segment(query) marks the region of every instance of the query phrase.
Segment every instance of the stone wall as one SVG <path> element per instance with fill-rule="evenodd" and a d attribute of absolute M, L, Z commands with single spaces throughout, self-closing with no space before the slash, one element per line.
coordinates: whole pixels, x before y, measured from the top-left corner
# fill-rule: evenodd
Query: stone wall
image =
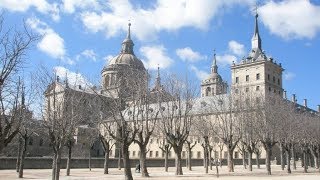
<path fill-rule="evenodd" d="M 25 169 L 51 169 L 52 161 L 53 160 L 49 157 L 27 157 L 25 160 Z M 0 169 L 15 169 L 16 165 L 16 158 L 12 157 L 0 157 Z M 71 162 L 71 168 L 88 168 L 88 159 L 86 158 L 73 158 Z M 162 159 L 148 159 L 147 162 L 147 166 L 150 167 L 164 167 L 164 160 Z M 91 161 L 91 167 L 94 168 L 103 168 L 104 159 L 102 158 L 92 158 Z M 109 166 L 110 168 L 114 168 L 118 167 L 118 159 L 110 159 Z M 192 165 L 195 166 L 202 166 L 203 164 L 203 160 L 201 159 L 193 159 L 192 161 Z M 132 159 L 131 162 L 131 167 L 135 167 L 135 165 L 139 163 L 139 159 Z M 66 168 L 66 158 L 62 158 L 61 167 L 62 168 Z M 168 163 L 170 167 L 174 167 L 174 159 L 169 159 Z M 242 159 L 235 159 L 235 165 L 241 165 L 242 163 Z M 265 163 L 265 159 L 260 159 L 260 163 L 263 164 Z M 222 159 L 224 160 L 222 162 L 225 166 L 227 163 L 226 159 Z M 185 160 L 182 160 L 182 165 L 185 166 Z M 255 160 L 252 162 L 255 163 Z"/>

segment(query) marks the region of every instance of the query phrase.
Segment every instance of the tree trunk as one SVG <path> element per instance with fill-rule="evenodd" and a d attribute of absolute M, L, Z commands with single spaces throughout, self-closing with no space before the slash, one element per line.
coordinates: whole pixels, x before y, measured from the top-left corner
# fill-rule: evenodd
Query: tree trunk
<path fill-rule="evenodd" d="M 59 180 L 60 173 L 61 161 L 61 149 L 59 149 L 57 154 L 56 161 L 55 177 L 55 180 Z"/>
<path fill-rule="evenodd" d="M 57 179 L 55 177 L 56 173 L 57 161 L 57 152 L 54 152 L 54 154 L 52 160 L 52 180 L 53 180 Z"/>
<path fill-rule="evenodd" d="M 271 175 L 271 157 L 272 151 L 270 146 L 269 148 L 266 144 L 265 148 L 266 154 L 266 162 L 267 174 L 270 175 Z"/>
<path fill-rule="evenodd" d="M 66 176 L 70 176 L 71 161 L 72 150 L 72 146 L 71 142 L 69 142 L 68 149 L 68 156 L 67 161 L 66 172 Z"/>
<path fill-rule="evenodd" d="M 209 170 L 208 163 L 209 159 L 208 158 L 208 148 L 206 147 L 204 151 L 204 156 L 205 170 L 206 174 L 208 174 L 208 168 Z"/>
<path fill-rule="evenodd" d="M 192 171 L 191 158 L 191 149 L 189 149 L 188 152 L 188 168 L 191 172 Z"/>
<path fill-rule="evenodd" d="M 284 150 L 283 145 L 281 142 L 279 146 L 280 150 L 280 156 L 281 168 L 283 171 L 285 167 L 284 158 Z"/>
<path fill-rule="evenodd" d="M 303 152 L 303 156 L 304 166 L 303 164 L 304 169 L 304 173 L 307 173 L 307 165 L 308 167 L 307 158 L 307 154 L 305 150 Z"/>
<path fill-rule="evenodd" d="M 90 172 L 91 170 L 91 147 L 89 147 L 89 153 L 88 151 L 89 155 L 89 163 L 88 161 L 89 165 L 88 163 L 89 169 Z"/>
<path fill-rule="evenodd" d="M 22 147 L 21 157 L 19 167 L 19 178 L 23 178 L 24 163 L 26 151 L 27 149 L 27 139 L 29 138 L 24 138 L 24 144 L 23 142 L 21 149 Z"/>
<path fill-rule="evenodd" d="M 21 155 L 22 147 L 23 143 L 22 145 L 23 142 L 21 141 L 23 141 L 20 135 L 19 139 L 18 150 L 17 160 L 16 165 L 16 172 L 19 172 L 20 164 Z"/>
<path fill-rule="evenodd" d="M 179 175 L 183 175 L 181 160 L 181 157 L 182 145 L 180 146 L 173 147 L 175 152 L 175 161 L 176 173 L 174 174 Z"/>
<path fill-rule="evenodd" d="M 292 145 L 292 149 L 291 147 L 292 151 L 292 155 L 293 163 L 293 169 L 296 170 L 296 162 L 295 157 L 296 157 L 295 153 L 296 155 L 294 145 Z"/>
<path fill-rule="evenodd" d="M 253 153 L 252 152 L 248 152 L 248 163 L 249 171 L 252 171 L 252 155 Z M 257 157 L 257 159 L 258 159 L 258 158 Z"/>
<path fill-rule="evenodd" d="M 129 157 L 128 148 L 129 148 L 127 144 L 123 143 L 125 144 L 122 144 L 122 148 L 123 164 L 124 168 L 125 180 L 133 180 L 131 169 L 131 165 Z M 140 155 L 141 157 L 141 152 Z"/>
<path fill-rule="evenodd" d="M 256 154 L 255 152 L 256 156 L 256 164 L 258 169 L 260 169 L 260 155 L 258 151 Z"/>
<path fill-rule="evenodd" d="M 118 162 L 118 170 L 121 170 L 121 158 L 122 152 L 121 154 L 121 149 L 119 148 Z"/>
<path fill-rule="evenodd" d="M 229 148 L 228 149 L 228 168 L 229 172 L 234 172 L 233 156 L 233 149 Z"/>
<path fill-rule="evenodd" d="M 110 151 L 109 153 L 109 147 L 105 149 L 105 153 L 104 166 L 104 174 L 108 174 L 108 167 L 109 159 L 109 155 Z"/>
<path fill-rule="evenodd" d="M 165 165 L 164 163 L 165 167 L 165 172 L 168 172 L 168 161 L 169 153 L 168 149 L 166 149 L 165 154 Z M 189 163 L 190 163 L 190 162 L 189 161 Z"/>
<path fill-rule="evenodd" d="M 210 170 L 212 170 L 212 163 L 213 165 L 212 158 L 212 148 L 209 148 L 209 162 Z"/>
<path fill-rule="evenodd" d="M 247 169 L 246 163 L 245 152 L 246 151 L 243 151 L 242 156 L 242 161 L 244 169 Z"/>
<path fill-rule="evenodd" d="M 146 147 L 143 145 L 140 146 L 139 144 L 140 150 L 140 160 L 141 176 L 144 177 L 149 177 L 148 170 L 147 172 L 146 159 L 146 152 L 147 154 Z"/>
<path fill-rule="evenodd" d="M 291 158 L 290 152 L 290 149 L 286 149 L 285 153 L 286 153 L 287 168 L 287 173 L 291 173 L 291 169 L 290 164 L 291 166 L 290 162 Z"/>

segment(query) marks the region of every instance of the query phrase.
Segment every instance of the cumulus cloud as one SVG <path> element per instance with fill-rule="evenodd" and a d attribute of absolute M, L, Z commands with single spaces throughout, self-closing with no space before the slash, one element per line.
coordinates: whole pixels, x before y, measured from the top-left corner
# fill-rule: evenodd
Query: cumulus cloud
<path fill-rule="evenodd" d="M 58 4 L 56 3 L 51 4 L 49 3 L 45 0 L 0 0 L 0 7 L 4 8 L 10 11 L 26 12 L 29 9 L 33 7 L 39 12 L 43 14 L 47 14 L 51 15 L 52 18 L 57 21 L 60 19 L 59 15 L 59 11 Z"/>
<path fill-rule="evenodd" d="M 52 57 L 58 59 L 64 59 L 66 52 L 64 41 L 64 39 L 52 29 L 45 23 L 34 17 L 35 18 L 28 18 L 26 22 L 30 27 L 38 33 L 42 35 L 43 35 L 43 37 L 37 46 L 40 50 Z M 72 64 L 70 59 L 68 60 L 69 64 Z"/>
<path fill-rule="evenodd" d="M 140 40 L 151 40 L 157 37 L 157 33 L 161 31 L 175 31 L 185 27 L 192 27 L 203 30 L 207 29 L 211 19 L 218 14 L 219 11 L 222 7 L 231 6 L 235 4 L 252 4 L 252 0 L 245 0 L 241 1 L 237 0 L 214 0 L 216 1 L 208 0 L 157 0 L 156 3 L 149 8 L 143 8 L 140 6 L 134 6 L 127 0 L 119 0 L 115 1 L 108 1 L 106 4 L 108 10 L 99 13 L 92 11 L 86 11 L 81 14 L 81 19 L 85 27 L 92 32 L 101 32 L 105 33 L 107 37 L 113 37 L 124 31 L 128 30 L 126 26 L 128 19 L 131 19 L 133 24 L 132 29 L 134 33 L 133 34 Z"/>
<path fill-rule="evenodd" d="M 67 77 L 69 85 L 74 86 L 82 85 L 80 86 L 84 87 L 91 86 L 91 83 L 80 73 L 75 72 L 71 71 L 68 69 L 64 67 L 60 66 L 55 66 L 53 69 L 56 74 L 60 78 L 65 80 Z"/>
<path fill-rule="evenodd" d="M 268 1 L 266 4 L 259 8 L 259 14 L 265 26 L 267 26 L 273 34 L 275 34 L 285 39 L 314 38 L 320 30 L 320 6 L 311 3 L 311 1 L 305 0 L 286 0 L 282 1 Z"/>
<path fill-rule="evenodd" d="M 94 50 L 91 49 L 87 49 L 81 52 L 81 53 L 76 56 L 76 60 L 80 60 L 82 58 L 88 59 L 94 61 L 94 63 L 97 59 L 97 55 Z"/>
<path fill-rule="evenodd" d="M 291 80 L 294 78 L 295 78 L 296 75 L 294 73 L 290 72 L 285 72 L 284 75 L 284 80 L 290 81 Z"/>
<path fill-rule="evenodd" d="M 87 8 L 99 9 L 99 4 L 97 0 L 63 0 L 63 6 L 62 4 L 63 10 L 63 11 L 70 14 L 74 13 L 77 8 L 82 9 L 89 9 Z"/>
<path fill-rule="evenodd" d="M 173 62 L 173 60 L 167 55 L 166 48 L 162 45 L 156 45 L 152 46 L 144 46 L 140 48 L 140 52 L 145 59 L 143 61 L 145 65 L 148 69 L 157 69 L 159 65 L 159 67 L 164 69 L 169 67 Z"/>
<path fill-rule="evenodd" d="M 230 52 L 238 56 L 243 56 L 245 54 L 245 50 L 244 45 L 236 41 L 232 40 L 230 41 L 229 41 L 228 45 L 229 51 L 232 51 Z"/>
<path fill-rule="evenodd" d="M 186 48 L 181 48 L 176 50 L 176 54 L 178 55 L 180 59 L 184 61 L 195 62 L 206 59 L 206 57 L 202 55 L 198 52 L 194 51 L 189 47 L 184 47 Z"/>
<path fill-rule="evenodd" d="M 218 55 L 216 56 L 217 62 L 223 66 L 230 65 L 234 62 L 238 61 L 237 60 L 237 57 L 233 55 L 227 54 L 223 54 L 225 55 Z"/>
<path fill-rule="evenodd" d="M 209 75 L 210 74 L 205 71 L 200 70 L 196 67 L 192 65 L 191 64 L 190 68 L 195 74 L 198 79 L 201 80 L 208 78 Z"/>

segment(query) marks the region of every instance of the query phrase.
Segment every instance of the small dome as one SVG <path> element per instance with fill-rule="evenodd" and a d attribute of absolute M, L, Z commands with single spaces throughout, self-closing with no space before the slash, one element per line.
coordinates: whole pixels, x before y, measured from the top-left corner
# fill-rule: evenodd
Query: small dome
<path fill-rule="evenodd" d="M 120 53 L 120 54 L 110 60 L 110 62 L 108 66 L 109 67 L 116 65 L 123 64 L 121 65 L 126 65 L 134 67 L 138 69 L 142 69 L 145 70 L 145 68 L 141 60 L 139 60 L 136 56 L 132 54 L 128 54 Z"/>

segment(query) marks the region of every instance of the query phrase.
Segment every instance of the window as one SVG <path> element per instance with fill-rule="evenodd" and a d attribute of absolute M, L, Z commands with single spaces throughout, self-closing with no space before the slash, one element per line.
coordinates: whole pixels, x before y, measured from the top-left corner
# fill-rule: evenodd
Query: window
<path fill-rule="evenodd" d="M 149 157 L 152 157 L 153 155 L 153 151 L 150 151 L 149 153 Z"/>
<path fill-rule="evenodd" d="M 249 80 L 249 75 L 246 75 L 246 82 L 250 81 Z"/>
<path fill-rule="evenodd" d="M 256 75 L 256 80 L 259 80 L 260 78 L 260 74 L 258 72 Z"/>
<path fill-rule="evenodd" d="M 159 152 L 157 151 L 156 150 L 155 157 L 159 157 Z"/>
<path fill-rule="evenodd" d="M 154 143 L 153 142 L 153 139 L 150 139 L 150 144 Z"/>
<path fill-rule="evenodd" d="M 133 151 L 132 154 L 133 158 L 135 155 L 136 151 Z"/>
<path fill-rule="evenodd" d="M 280 79 L 278 79 L 278 85 L 280 85 Z"/>
<path fill-rule="evenodd" d="M 275 76 L 273 76 L 273 83 L 275 83 Z"/>
<path fill-rule="evenodd" d="M 245 90 L 247 92 L 249 92 L 249 88 L 247 86 Z"/>
<path fill-rule="evenodd" d="M 199 150 L 197 153 L 197 157 L 198 159 L 201 158 L 201 152 Z"/>
<path fill-rule="evenodd" d="M 228 152 L 226 151 L 224 151 L 224 158 L 227 159 L 228 157 Z"/>
<path fill-rule="evenodd" d="M 260 86 L 256 86 L 256 91 L 259 91 L 260 90 Z"/>
<path fill-rule="evenodd" d="M 205 96 L 209 96 L 211 93 L 211 88 L 209 87 L 206 88 Z"/>
<path fill-rule="evenodd" d="M 274 88 L 274 93 L 276 93 L 276 90 Z"/>
<path fill-rule="evenodd" d="M 236 77 L 236 83 L 239 83 L 239 77 Z"/>
<path fill-rule="evenodd" d="M 43 144 L 43 139 L 41 138 L 39 142 L 39 146 L 42 146 Z"/>
<path fill-rule="evenodd" d="M 269 91 L 271 92 L 271 87 L 269 87 Z"/>
<path fill-rule="evenodd" d="M 268 76 L 268 82 L 270 79 L 270 75 L 268 73 L 267 78 Z"/>
<path fill-rule="evenodd" d="M 33 145 L 33 138 L 31 136 L 29 139 L 29 143 L 27 144 L 32 145 Z"/>
<path fill-rule="evenodd" d="M 239 157 L 239 152 L 235 152 L 235 159 L 238 159 Z"/>

